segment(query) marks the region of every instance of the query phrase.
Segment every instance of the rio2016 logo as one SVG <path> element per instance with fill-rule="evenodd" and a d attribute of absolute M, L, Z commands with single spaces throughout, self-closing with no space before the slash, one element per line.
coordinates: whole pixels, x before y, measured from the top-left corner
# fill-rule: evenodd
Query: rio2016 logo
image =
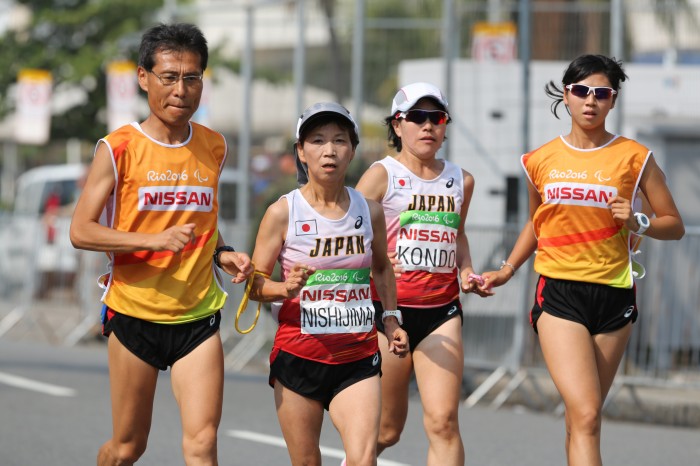
<path fill-rule="evenodd" d="M 549 176 L 550 179 L 576 179 L 585 180 L 588 176 L 585 170 L 581 172 L 576 172 L 570 169 L 560 171 L 556 169 L 551 169 Z"/>
<path fill-rule="evenodd" d="M 158 172 L 154 170 L 150 170 L 147 174 L 147 181 L 187 181 L 189 177 L 188 178 L 187 170 L 183 170 L 183 171 L 179 173 L 168 170 L 162 172 Z"/>

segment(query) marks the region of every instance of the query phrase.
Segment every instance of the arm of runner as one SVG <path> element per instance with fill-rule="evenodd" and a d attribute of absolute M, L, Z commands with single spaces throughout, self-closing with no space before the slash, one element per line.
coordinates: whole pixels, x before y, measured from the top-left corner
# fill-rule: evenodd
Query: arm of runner
<path fill-rule="evenodd" d="M 639 186 L 648 201 L 651 208 L 654 213 L 654 217 L 651 221 L 649 228 L 645 231 L 644 235 L 653 238 L 661 240 L 679 240 L 684 236 L 685 230 L 682 218 L 680 214 L 670 191 L 666 183 L 666 176 L 656 162 L 654 156 L 651 155 L 642 174 Z M 637 226 L 635 218 L 633 226 Z"/>
<path fill-rule="evenodd" d="M 359 192 L 366 198 L 380 203 L 386 194 L 388 186 L 388 173 L 382 164 L 374 164 L 362 175 L 355 188 Z"/>
<path fill-rule="evenodd" d="M 315 267 L 302 264 L 296 264 L 281 283 L 268 278 L 272 272 L 284 242 L 288 223 L 289 210 L 286 198 L 281 198 L 268 208 L 261 222 L 256 241 L 252 260 L 257 271 L 267 275 L 255 274 L 250 292 L 250 299 L 261 302 L 273 302 L 296 297 L 310 276 L 316 271 Z"/>
<path fill-rule="evenodd" d="M 381 204 L 382 200 L 386 194 L 388 187 L 388 173 L 382 164 L 375 164 L 368 169 L 362 176 L 356 185 L 355 189 L 361 193 L 366 199 L 375 201 Z M 398 259 L 396 251 L 392 251 L 387 254 L 392 265 L 396 280 L 401 277 L 403 270 Z"/>
<path fill-rule="evenodd" d="M 231 281 L 236 284 L 244 282 L 254 271 L 254 268 L 250 258 L 246 253 L 235 251 L 223 251 L 219 253 L 218 259 L 222 270 L 233 277 Z M 217 249 L 225 245 L 220 230 L 218 233 Z"/>
<path fill-rule="evenodd" d="M 372 200 L 368 200 L 374 237 L 372 243 L 372 275 L 374 283 L 384 308 L 390 310 L 397 309 L 396 283 L 392 265 L 387 255 L 386 244 L 386 230 L 383 210 L 380 205 Z M 385 331 L 388 341 L 388 351 L 404 358 L 409 350 L 409 343 L 406 331 L 401 328 L 396 317 L 392 316 L 384 320 Z"/>
<path fill-rule="evenodd" d="M 475 183 L 474 177 L 468 172 L 462 169 L 464 190 L 463 197 L 463 201 L 460 212 L 460 224 L 458 229 L 456 241 L 457 245 L 457 265 L 460 277 L 460 284 L 462 292 L 467 293 L 473 292 L 482 297 L 487 297 L 494 294 L 489 290 L 483 290 L 478 287 L 478 282 L 473 279 L 476 275 L 473 268 L 468 238 L 465 230 L 465 226 L 472 197 Z"/>
<path fill-rule="evenodd" d="M 500 269 L 500 270 L 485 272 L 481 275 L 484 280 L 484 285 L 478 287 L 483 290 L 487 290 L 507 283 L 514 274 L 516 270 L 520 268 L 537 249 L 537 239 L 535 235 L 532 218 L 537 209 L 541 203 L 541 198 L 539 193 L 531 183 L 528 183 L 530 217 L 522 229 L 512 251 Z"/>

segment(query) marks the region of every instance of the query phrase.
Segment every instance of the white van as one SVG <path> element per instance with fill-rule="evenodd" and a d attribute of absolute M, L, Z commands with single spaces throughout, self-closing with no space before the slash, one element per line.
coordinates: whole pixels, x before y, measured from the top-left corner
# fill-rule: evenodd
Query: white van
<path fill-rule="evenodd" d="M 77 254 L 69 240 L 70 219 L 80 191 L 81 182 L 86 172 L 86 166 L 79 164 L 49 165 L 31 169 L 18 177 L 14 208 L 8 219 L 4 222 L 0 231 L 0 292 L 6 293 L 12 289 L 21 289 L 28 285 L 33 296 L 52 283 L 71 285 L 78 265 Z"/>

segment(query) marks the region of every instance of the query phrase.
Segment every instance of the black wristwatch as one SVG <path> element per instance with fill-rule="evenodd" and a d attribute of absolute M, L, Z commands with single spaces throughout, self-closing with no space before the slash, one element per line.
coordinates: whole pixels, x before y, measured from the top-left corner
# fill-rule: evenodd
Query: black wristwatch
<path fill-rule="evenodd" d="M 223 245 L 225 246 L 217 247 L 213 255 L 213 260 L 217 267 L 222 268 L 222 266 L 219 260 L 219 254 L 222 252 L 235 252 L 235 249 L 232 247 L 227 245 Z"/>

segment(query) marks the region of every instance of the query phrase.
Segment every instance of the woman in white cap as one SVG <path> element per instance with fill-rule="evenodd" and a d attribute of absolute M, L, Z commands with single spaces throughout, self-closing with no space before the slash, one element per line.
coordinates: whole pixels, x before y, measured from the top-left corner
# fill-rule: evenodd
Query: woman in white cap
<path fill-rule="evenodd" d="M 321 465 L 319 442 L 325 407 L 341 436 L 349 465 L 376 465 L 376 441 L 379 427 L 381 354 L 379 349 L 369 282 L 371 271 L 384 308 L 396 310 L 396 290 L 392 265 L 387 256 L 384 216 L 377 202 L 368 201 L 355 190 L 344 186 L 346 172 L 359 142 L 357 125 L 346 109 L 335 103 L 318 103 L 306 109 L 299 119 L 294 149 L 299 163 L 299 181 L 303 186 L 283 196 L 268 208 L 258 231 L 253 258 L 258 274 L 253 281 L 249 296 L 256 301 L 274 302 L 273 311 L 279 324 L 270 358 L 270 384 L 273 388 L 279 421 L 293 465 Z M 389 336 L 385 350 L 397 359 L 408 352 L 407 334 L 400 327 L 396 311 L 386 311 L 383 322 Z M 278 259 L 282 269 L 282 282 L 273 281 L 261 274 L 270 274 Z"/>
<path fill-rule="evenodd" d="M 424 426 L 429 442 L 427 464 L 445 466 L 464 464 L 465 455 L 458 422 L 458 414 L 463 370 L 462 313 L 460 302 L 460 278 L 462 292 L 476 291 L 470 253 L 464 225 L 474 186 L 473 176 L 456 165 L 437 157 L 450 119 L 447 100 L 439 89 L 431 84 L 418 82 L 402 87 L 394 97 L 390 116 L 386 118 L 389 143 L 398 153 L 373 163 L 355 187 L 368 198 L 380 202 L 385 213 L 389 254 L 396 271 L 398 308 L 402 314 L 402 327 L 407 331 L 411 345 L 409 357 L 403 358 L 384 358 L 382 369 L 382 408 L 378 452 L 397 443 L 407 418 L 409 384 L 414 371 L 424 411 Z M 379 319 L 377 323 L 382 351 L 388 330 Z M 375 308 L 382 308 L 375 294 Z"/>

